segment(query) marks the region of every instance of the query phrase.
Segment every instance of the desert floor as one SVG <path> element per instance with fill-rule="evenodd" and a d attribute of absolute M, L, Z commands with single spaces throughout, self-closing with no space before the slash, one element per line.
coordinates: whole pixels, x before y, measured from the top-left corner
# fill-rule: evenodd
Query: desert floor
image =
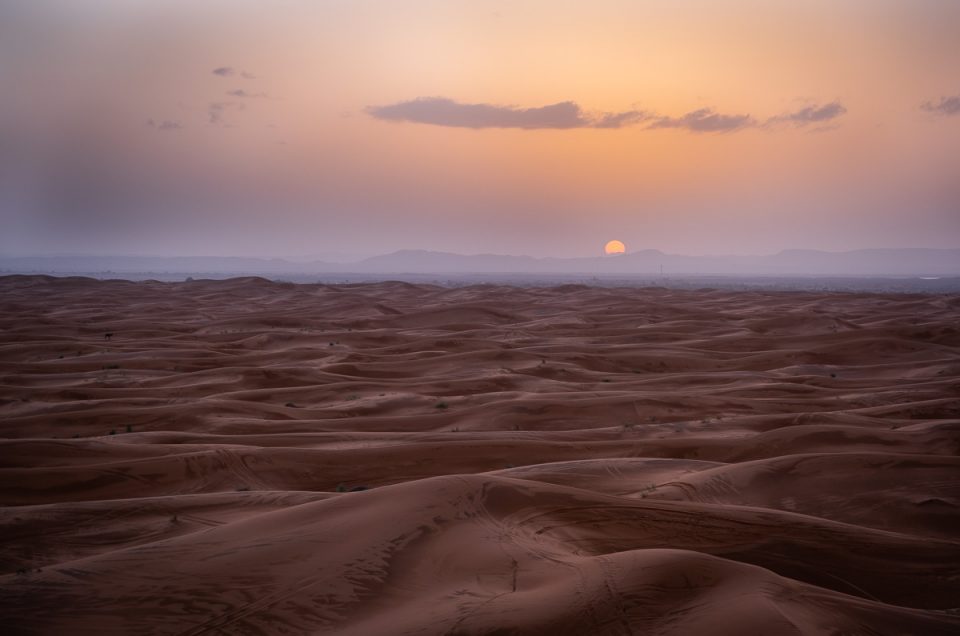
<path fill-rule="evenodd" d="M 304 634 L 960 634 L 960 310 L 958 296 L 473 285 L 456 288 L 406 284 L 296 285 L 253 278 L 173 283 L 11 276 L 0 279 L 0 614 L 7 634 Z"/>

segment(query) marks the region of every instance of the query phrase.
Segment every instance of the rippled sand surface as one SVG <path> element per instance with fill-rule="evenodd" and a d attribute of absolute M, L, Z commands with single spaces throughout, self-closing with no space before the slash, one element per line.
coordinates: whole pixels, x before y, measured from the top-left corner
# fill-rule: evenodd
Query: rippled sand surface
<path fill-rule="evenodd" d="M 0 610 L 6 633 L 95 634 L 923 634 L 960 634 L 960 361 L 960 297 L 944 296 L 475 285 L 457 288 L 405 284 L 293 285 L 253 278 L 173 283 L 11 276 L 0 279 Z"/>

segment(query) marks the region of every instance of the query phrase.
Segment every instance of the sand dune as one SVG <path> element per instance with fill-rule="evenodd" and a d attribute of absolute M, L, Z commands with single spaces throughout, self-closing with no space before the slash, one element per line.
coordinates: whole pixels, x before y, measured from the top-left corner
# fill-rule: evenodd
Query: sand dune
<path fill-rule="evenodd" d="M 168 283 L 13 276 L 0 278 L 0 611 L 8 633 L 105 634 L 960 634 L 960 298 L 949 296 L 601 288 L 578 285 L 532 288 L 486 285 L 452 288 L 404 283 L 295 286 L 256 278 Z"/>

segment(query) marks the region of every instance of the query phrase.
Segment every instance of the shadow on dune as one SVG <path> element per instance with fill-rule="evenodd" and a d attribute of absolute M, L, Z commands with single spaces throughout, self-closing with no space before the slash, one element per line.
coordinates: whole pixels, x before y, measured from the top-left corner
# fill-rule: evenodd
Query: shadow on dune
<path fill-rule="evenodd" d="M 398 283 L 341 286 L 277 284 L 256 278 L 172 283 L 1 277 L 0 350 L 0 608 L 11 633 L 666 634 L 954 634 L 960 631 L 960 427 L 958 299 L 945 296 L 619 289 L 578 286 L 521 289 L 495 285 L 456 288 Z"/>

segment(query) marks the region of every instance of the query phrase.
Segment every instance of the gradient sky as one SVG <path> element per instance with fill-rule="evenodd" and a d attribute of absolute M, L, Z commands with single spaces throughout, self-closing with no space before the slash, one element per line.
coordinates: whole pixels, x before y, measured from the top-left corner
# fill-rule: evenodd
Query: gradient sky
<path fill-rule="evenodd" d="M 771 253 L 785 248 L 960 247 L 960 3 L 952 0 L 655 0 L 532 1 L 194 0 L 0 0 L 0 252 L 6 255 L 45 254 L 247 255 L 304 258 L 330 255 L 370 255 L 405 248 L 559 256 L 597 255 L 609 239 L 622 239 L 630 251 L 649 248 L 688 254 Z"/>

